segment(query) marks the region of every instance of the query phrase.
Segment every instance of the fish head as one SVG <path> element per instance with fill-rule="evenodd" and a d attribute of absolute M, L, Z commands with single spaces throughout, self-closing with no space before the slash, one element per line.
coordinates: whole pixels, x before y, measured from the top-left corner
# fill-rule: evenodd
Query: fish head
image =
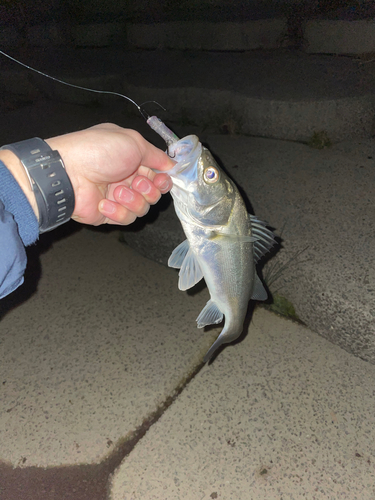
<path fill-rule="evenodd" d="M 194 219 L 205 225 L 223 225 L 228 221 L 235 199 L 235 191 L 233 183 L 217 163 L 208 149 L 203 147 L 196 136 L 188 136 L 169 146 L 168 153 L 177 163 L 168 173 L 172 178 L 173 182 L 172 195 L 179 207 L 190 219 Z"/>

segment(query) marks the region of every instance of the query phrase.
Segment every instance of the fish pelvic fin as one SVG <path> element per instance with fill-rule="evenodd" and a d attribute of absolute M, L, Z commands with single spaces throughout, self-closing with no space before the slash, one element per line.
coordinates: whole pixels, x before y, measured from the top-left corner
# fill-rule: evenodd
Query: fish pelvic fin
<path fill-rule="evenodd" d="M 216 324 L 220 323 L 223 319 L 223 314 L 212 300 L 209 300 L 199 315 L 197 319 L 197 327 L 202 328 L 208 325 L 212 324 Z"/>
<path fill-rule="evenodd" d="M 230 325 L 227 327 L 225 326 L 217 339 L 212 345 L 206 354 L 204 358 L 205 363 L 209 361 L 213 355 L 216 350 L 223 344 L 232 342 L 239 337 L 243 330 L 240 327 L 239 329 Z"/>
<path fill-rule="evenodd" d="M 277 244 L 274 233 L 266 227 L 267 223 L 261 220 L 255 216 L 250 214 L 251 228 L 252 234 L 256 240 L 253 245 L 254 261 L 257 262 L 265 255 L 270 251 L 273 246 Z"/>

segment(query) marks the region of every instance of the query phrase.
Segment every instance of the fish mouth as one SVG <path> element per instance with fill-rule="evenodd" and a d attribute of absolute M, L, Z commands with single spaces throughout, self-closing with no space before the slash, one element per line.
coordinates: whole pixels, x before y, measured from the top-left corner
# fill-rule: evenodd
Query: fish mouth
<path fill-rule="evenodd" d="M 174 168 L 170 171 L 171 175 L 177 175 L 188 168 L 191 164 L 195 163 L 196 159 L 201 155 L 202 147 L 197 136 L 191 135 L 181 139 L 177 142 L 173 143 L 169 146 L 167 151 L 170 158 L 177 162 L 178 170 L 174 170 Z"/>
<path fill-rule="evenodd" d="M 168 147 L 168 155 L 172 158 L 180 157 L 182 158 L 187 156 L 191 154 L 192 150 L 198 145 L 199 141 L 198 137 L 193 135 L 189 135 L 175 142 L 172 142 Z"/>

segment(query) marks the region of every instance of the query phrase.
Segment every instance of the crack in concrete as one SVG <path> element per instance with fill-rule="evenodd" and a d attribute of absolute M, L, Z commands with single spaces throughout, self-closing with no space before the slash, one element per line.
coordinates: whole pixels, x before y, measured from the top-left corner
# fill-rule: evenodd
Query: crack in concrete
<path fill-rule="evenodd" d="M 147 417 L 137 429 L 121 440 L 112 453 L 104 460 L 98 464 L 87 464 L 46 468 L 32 467 L 27 467 L 27 461 L 23 462 L 22 467 L 14 468 L 10 465 L 5 463 L 0 463 L 0 500 L 105 500 L 109 498 L 109 489 L 111 476 L 124 459 L 128 456 L 147 432 L 160 418 L 203 367 L 205 363 L 199 363 L 177 386 L 173 394 L 166 399 L 151 415 Z"/>

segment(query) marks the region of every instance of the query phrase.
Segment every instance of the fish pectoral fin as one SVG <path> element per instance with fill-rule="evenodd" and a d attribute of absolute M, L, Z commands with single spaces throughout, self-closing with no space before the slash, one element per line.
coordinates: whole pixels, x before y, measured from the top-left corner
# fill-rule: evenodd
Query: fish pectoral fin
<path fill-rule="evenodd" d="M 251 298 L 252 300 L 263 301 L 268 299 L 268 294 L 263 285 L 257 274 L 255 274 L 254 283 L 254 287 L 253 292 Z"/>
<path fill-rule="evenodd" d="M 168 266 L 174 268 L 180 269 L 178 286 L 180 290 L 184 291 L 192 287 L 204 277 L 199 264 L 190 248 L 188 240 L 185 240 L 174 249 L 168 261 Z"/>
<path fill-rule="evenodd" d="M 203 274 L 200 266 L 194 254 L 190 248 L 189 249 L 182 263 L 179 274 L 179 281 L 178 286 L 180 290 L 184 291 L 192 287 L 197 283 L 203 278 Z"/>
<path fill-rule="evenodd" d="M 209 300 L 199 315 L 197 319 L 197 327 L 202 328 L 207 325 L 220 323 L 223 319 L 223 314 L 212 300 Z"/>
<path fill-rule="evenodd" d="M 179 269 L 182 265 L 185 258 L 189 250 L 190 246 L 188 240 L 185 240 L 176 247 L 173 251 L 169 258 L 168 262 L 168 266 L 170 267 Z"/>

